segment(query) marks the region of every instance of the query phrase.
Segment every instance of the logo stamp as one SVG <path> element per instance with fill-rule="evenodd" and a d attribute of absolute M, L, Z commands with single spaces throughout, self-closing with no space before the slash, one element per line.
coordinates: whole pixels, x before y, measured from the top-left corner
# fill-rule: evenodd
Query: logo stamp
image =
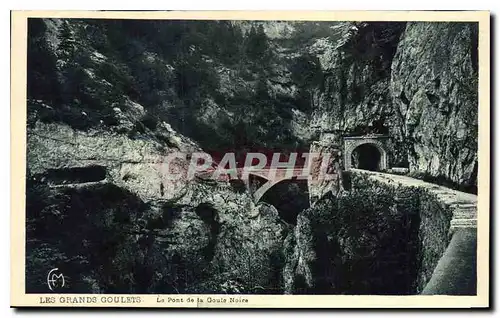
<path fill-rule="evenodd" d="M 58 268 L 53 268 L 55 269 L 50 270 L 47 275 L 47 284 L 50 290 L 53 291 L 57 288 L 61 288 L 64 287 L 65 283 L 64 275 L 61 272 L 60 274 Z"/>

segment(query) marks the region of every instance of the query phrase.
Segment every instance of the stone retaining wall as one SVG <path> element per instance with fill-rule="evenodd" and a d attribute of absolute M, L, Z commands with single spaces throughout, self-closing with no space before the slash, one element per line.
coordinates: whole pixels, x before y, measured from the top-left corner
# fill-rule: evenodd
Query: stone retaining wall
<path fill-rule="evenodd" d="M 374 180 L 387 184 L 391 184 L 396 186 L 415 187 L 421 191 L 420 202 L 420 213 L 422 221 L 419 235 L 426 255 L 436 254 L 437 263 L 430 258 L 424 266 L 432 266 L 432 274 L 430 279 L 423 279 L 422 284 L 418 289 L 418 293 L 425 294 L 467 295 L 476 294 L 476 284 L 477 220 L 477 195 L 461 192 L 401 175 L 394 175 L 356 169 L 352 169 L 353 173 L 363 174 Z M 444 229 L 446 233 L 439 233 Z M 440 247 L 444 245 L 444 252 Z"/>

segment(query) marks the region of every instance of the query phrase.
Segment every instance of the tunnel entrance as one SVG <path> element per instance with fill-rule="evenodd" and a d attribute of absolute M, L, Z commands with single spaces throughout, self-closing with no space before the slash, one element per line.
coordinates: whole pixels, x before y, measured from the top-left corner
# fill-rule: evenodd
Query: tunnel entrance
<path fill-rule="evenodd" d="M 379 150 L 374 145 L 370 144 L 362 144 L 353 150 L 351 157 L 352 162 L 352 166 L 355 168 L 373 171 L 379 171 L 380 169 L 381 154 Z"/>
<path fill-rule="evenodd" d="M 389 161 L 388 163 L 389 152 L 391 148 L 390 143 L 390 137 L 383 135 L 368 135 L 364 136 L 343 136 L 344 148 L 344 169 L 347 170 L 354 168 L 375 171 L 386 171 L 389 167 Z"/>

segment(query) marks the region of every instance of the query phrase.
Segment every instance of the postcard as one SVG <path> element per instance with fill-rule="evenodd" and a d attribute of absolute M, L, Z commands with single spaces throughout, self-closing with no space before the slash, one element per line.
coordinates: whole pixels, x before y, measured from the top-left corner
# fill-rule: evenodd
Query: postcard
<path fill-rule="evenodd" d="M 182 11 L 129 12 L 109 11 L 12 11 L 11 16 L 11 141 L 11 307 L 124 307 L 157 308 L 183 307 L 252 308 L 489 308 L 490 42 L 490 14 L 485 11 Z"/>

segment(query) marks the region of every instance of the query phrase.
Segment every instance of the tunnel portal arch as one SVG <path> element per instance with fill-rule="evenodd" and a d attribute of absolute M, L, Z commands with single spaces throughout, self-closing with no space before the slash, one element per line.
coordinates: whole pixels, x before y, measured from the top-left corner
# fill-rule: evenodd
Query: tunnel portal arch
<path fill-rule="evenodd" d="M 377 170 L 382 171 L 389 169 L 388 162 L 388 152 L 389 148 L 388 143 L 389 139 L 388 136 L 382 135 L 372 135 L 370 136 L 356 136 L 344 137 L 344 169 L 347 170 L 353 168 L 352 156 L 354 151 L 359 147 L 363 145 L 370 145 L 376 148 L 380 154 L 380 157 Z"/>

